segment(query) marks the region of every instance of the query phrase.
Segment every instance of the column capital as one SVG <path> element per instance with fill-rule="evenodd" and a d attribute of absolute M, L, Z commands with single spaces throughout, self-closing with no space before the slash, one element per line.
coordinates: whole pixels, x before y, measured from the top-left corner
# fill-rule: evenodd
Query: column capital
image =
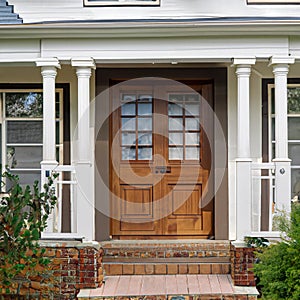
<path fill-rule="evenodd" d="M 286 56 L 272 56 L 269 60 L 269 66 L 271 66 L 275 67 L 277 65 L 288 65 L 293 64 L 295 63 L 295 59 L 294 57 Z"/>
<path fill-rule="evenodd" d="M 255 64 L 256 62 L 256 58 L 254 57 L 247 57 L 243 58 L 232 58 L 232 66 L 246 66 L 250 67 L 250 66 Z"/>
<path fill-rule="evenodd" d="M 36 65 L 37 67 L 41 67 L 48 68 L 46 67 L 52 68 L 56 68 L 60 69 L 61 67 L 58 59 L 56 58 L 40 58 L 36 60 Z"/>
<path fill-rule="evenodd" d="M 77 58 L 72 58 L 71 60 L 71 64 L 73 67 L 80 68 L 87 68 L 96 69 L 96 66 L 93 58 L 89 57 L 90 58 L 83 57 L 79 57 Z"/>

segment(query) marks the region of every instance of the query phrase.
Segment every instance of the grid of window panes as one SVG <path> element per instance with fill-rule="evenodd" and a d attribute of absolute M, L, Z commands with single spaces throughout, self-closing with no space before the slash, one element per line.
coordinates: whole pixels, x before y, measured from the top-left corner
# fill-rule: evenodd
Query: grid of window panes
<path fill-rule="evenodd" d="M 300 86 L 293 85 L 289 85 L 287 93 L 288 93 L 288 153 L 289 157 L 292 161 L 291 182 L 291 189 L 292 197 L 300 197 Z M 272 148 L 271 150 L 273 159 L 275 156 L 275 98 L 274 87 L 271 90 L 271 114 L 272 130 L 271 134 L 272 140 Z"/>
<path fill-rule="evenodd" d="M 121 138 L 122 156 L 122 160 L 152 160 L 152 155 L 153 144 L 152 139 L 152 120 L 153 104 L 152 95 L 134 93 L 130 94 L 121 94 Z"/>
<path fill-rule="evenodd" d="M 169 94 L 168 97 L 169 102 L 168 107 L 169 133 L 169 160 L 195 160 L 200 161 L 201 157 L 200 144 L 200 109 L 199 94 L 193 93 L 189 93 L 181 94 L 178 93 L 174 94 Z"/>
<path fill-rule="evenodd" d="M 30 185 L 36 180 L 40 181 L 40 164 L 42 160 L 43 148 L 43 98 L 41 90 L 33 90 L 29 91 L 23 90 L 9 90 L 1 93 L 2 105 L 3 110 L 2 116 L 2 152 L 7 154 L 2 156 L 2 166 L 7 166 L 12 173 L 19 175 L 21 185 Z M 56 120 L 57 136 L 56 140 L 57 146 L 57 159 L 60 161 L 62 145 L 61 139 L 62 135 L 62 118 L 61 113 L 62 109 L 61 92 L 56 92 Z"/>

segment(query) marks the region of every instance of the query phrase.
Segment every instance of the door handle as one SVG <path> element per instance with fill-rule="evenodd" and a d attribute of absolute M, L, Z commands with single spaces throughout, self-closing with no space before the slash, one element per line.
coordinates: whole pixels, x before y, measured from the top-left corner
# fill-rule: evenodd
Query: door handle
<path fill-rule="evenodd" d="M 155 169 L 155 173 L 158 174 L 160 173 L 161 174 L 171 173 L 171 167 L 167 166 L 156 166 Z"/>

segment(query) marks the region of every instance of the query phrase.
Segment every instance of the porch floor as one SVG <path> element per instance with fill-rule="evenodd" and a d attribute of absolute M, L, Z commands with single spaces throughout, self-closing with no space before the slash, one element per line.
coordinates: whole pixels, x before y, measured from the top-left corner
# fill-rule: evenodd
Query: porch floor
<path fill-rule="evenodd" d="M 137 275 L 107 276 L 103 285 L 99 289 L 81 290 L 78 299 L 105 299 L 103 298 L 134 299 L 175 299 L 181 295 L 180 299 L 214 299 L 233 299 L 252 300 L 257 299 L 258 294 L 255 287 L 237 287 L 233 285 L 230 275 L 187 275 L 180 274 L 176 275 Z"/>

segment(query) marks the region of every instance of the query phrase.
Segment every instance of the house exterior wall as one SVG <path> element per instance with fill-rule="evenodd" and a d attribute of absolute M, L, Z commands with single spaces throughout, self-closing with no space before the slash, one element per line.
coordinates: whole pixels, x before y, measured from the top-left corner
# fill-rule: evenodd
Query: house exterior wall
<path fill-rule="evenodd" d="M 59 1 L 57 0 L 45 3 L 43 1 L 31 0 L 26 1 L 26 6 L 22 0 L 8 0 L 9 4 L 14 5 L 15 9 L 23 19 L 24 23 L 31 22 L 56 21 L 73 20 L 89 20 L 132 19 L 152 19 L 161 18 L 166 19 L 171 18 L 219 17 L 247 17 L 258 16 L 262 17 L 271 16 L 281 16 L 285 15 L 298 17 L 297 5 L 247 5 L 247 0 L 231 0 L 229 6 L 226 0 L 199 1 L 193 0 L 189 1 L 173 0 L 161 0 L 160 6 L 152 7 L 83 7 L 83 0 L 77 0 L 71 1 L 65 0 Z"/>

